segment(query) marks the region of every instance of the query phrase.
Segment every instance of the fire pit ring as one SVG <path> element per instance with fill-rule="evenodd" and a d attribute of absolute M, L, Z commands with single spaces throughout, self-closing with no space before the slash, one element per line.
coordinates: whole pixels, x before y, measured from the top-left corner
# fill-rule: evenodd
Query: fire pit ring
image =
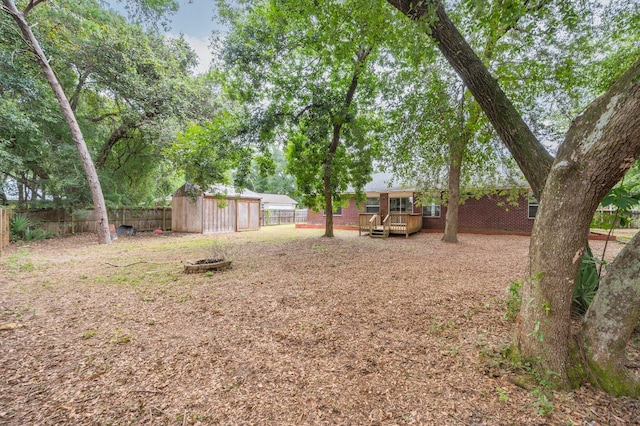
<path fill-rule="evenodd" d="M 184 269 L 184 273 L 199 273 L 216 270 L 220 271 L 223 270 L 230 269 L 232 261 L 228 260 L 220 259 L 203 259 L 196 261 L 189 261 L 185 262 Z"/>

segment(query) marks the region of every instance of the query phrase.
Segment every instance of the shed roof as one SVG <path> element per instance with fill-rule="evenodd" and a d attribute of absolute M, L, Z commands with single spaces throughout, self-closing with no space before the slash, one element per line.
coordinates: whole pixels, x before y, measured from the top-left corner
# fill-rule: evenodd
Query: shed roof
<path fill-rule="evenodd" d="M 276 204 L 291 204 L 296 205 L 297 201 L 286 195 L 282 194 L 277 194 L 259 193 L 246 189 L 239 191 L 234 186 L 220 184 L 216 184 L 209 187 L 204 193 L 204 195 L 223 195 L 229 197 L 251 199 L 261 199 L 262 202 Z M 173 195 L 183 194 L 191 190 L 200 191 L 194 184 L 187 183 L 177 191 Z"/>
<path fill-rule="evenodd" d="M 232 186 L 219 184 L 210 186 L 206 192 L 205 190 L 205 195 L 225 195 L 229 197 L 245 199 L 262 199 L 261 194 L 256 193 L 247 189 L 239 190 Z"/>
<path fill-rule="evenodd" d="M 238 191 L 235 187 L 221 184 L 211 185 L 206 191 L 202 191 L 195 185 L 191 183 L 186 183 L 172 195 L 175 196 L 183 196 L 191 191 L 205 195 L 214 196 L 223 196 L 244 199 L 261 199 L 260 195 L 254 192 L 247 190 Z"/>

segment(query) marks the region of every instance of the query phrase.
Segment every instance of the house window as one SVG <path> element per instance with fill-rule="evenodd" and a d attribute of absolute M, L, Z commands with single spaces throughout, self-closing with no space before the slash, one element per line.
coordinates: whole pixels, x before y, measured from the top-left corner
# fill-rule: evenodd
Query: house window
<path fill-rule="evenodd" d="M 389 198 L 389 213 L 413 213 L 413 197 L 405 197 L 403 198 Z"/>
<path fill-rule="evenodd" d="M 430 205 L 423 205 L 422 208 L 422 216 L 424 217 L 428 217 L 437 218 L 441 216 L 441 208 L 440 204 L 431 203 Z"/>
<path fill-rule="evenodd" d="M 379 213 L 380 211 L 380 198 L 378 197 L 367 197 L 365 213 Z"/>
<path fill-rule="evenodd" d="M 529 194 L 528 205 L 528 218 L 533 220 L 536 216 L 539 205 L 539 203 L 537 199 L 531 194 L 530 196 Z"/>
<path fill-rule="evenodd" d="M 342 214 L 342 207 L 337 207 L 333 213 L 333 216 L 341 216 Z M 323 210 L 323 216 L 326 216 L 326 212 L 327 211 Z"/>

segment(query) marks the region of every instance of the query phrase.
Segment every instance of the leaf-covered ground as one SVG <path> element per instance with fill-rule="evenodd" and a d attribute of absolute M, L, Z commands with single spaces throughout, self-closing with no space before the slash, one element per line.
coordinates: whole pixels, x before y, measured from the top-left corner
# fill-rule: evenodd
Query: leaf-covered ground
<path fill-rule="evenodd" d="M 335 239 L 320 238 L 322 230 L 267 227 L 257 232 L 208 236 L 179 234 L 143 235 L 119 239 L 109 246 L 99 246 L 94 235 L 82 235 L 12 247 L 0 260 L 0 325 L 9 329 L 0 331 L 0 424 L 171 424 L 391 425 L 395 424 L 508 425 L 512 424 L 613 425 L 640 423 L 640 402 L 612 397 L 586 386 L 570 393 L 517 387 L 511 380 L 524 372 L 503 362 L 499 352 L 509 343 L 514 324 L 504 318 L 509 283 L 523 276 L 529 237 L 461 234 L 460 245 L 440 243 L 438 234 L 418 234 L 408 238 L 371 239 L 350 231 L 338 231 Z M 219 257 L 233 260 L 233 269 L 205 274 L 183 274 L 183 261 Z M 622 246 L 615 242 L 607 250 L 612 257 Z M 592 242 L 596 254 L 602 251 L 603 242 Z"/>

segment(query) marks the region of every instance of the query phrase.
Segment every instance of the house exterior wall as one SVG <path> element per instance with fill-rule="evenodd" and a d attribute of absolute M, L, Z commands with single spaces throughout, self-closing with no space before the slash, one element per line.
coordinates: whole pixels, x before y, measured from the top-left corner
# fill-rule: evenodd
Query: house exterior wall
<path fill-rule="evenodd" d="M 354 199 L 350 199 L 348 205 L 341 209 L 341 214 L 337 216 L 334 212 L 333 219 L 334 225 L 343 226 L 358 226 L 359 213 L 364 210 L 364 202 L 359 207 L 356 203 Z M 326 218 L 323 211 L 315 212 L 310 209 L 308 209 L 307 223 L 314 225 L 324 225 Z"/>
<path fill-rule="evenodd" d="M 381 193 L 380 196 L 380 215 L 381 215 L 383 219 L 389 212 L 389 194 L 387 193 Z"/>
<path fill-rule="evenodd" d="M 459 231 L 498 232 L 531 232 L 534 220 L 528 218 L 528 201 L 525 195 L 518 200 L 518 206 L 513 206 L 508 203 L 507 197 L 493 194 L 484 196 L 477 200 L 473 198 L 467 200 L 459 208 L 459 220 L 458 227 Z M 357 206 L 352 198 L 347 206 L 342 208 L 342 215 L 333 217 L 334 225 L 341 226 L 358 226 L 358 214 L 364 212 L 364 205 Z M 446 206 L 442 204 L 440 218 L 422 218 L 423 230 L 444 230 L 447 210 Z M 309 209 L 308 218 L 308 224 L 317 225 L 325 225 L 325 218 L 323 212 L 313 212 Z M 388 213 L 389 193 L 380 193 L 380 214 L 384 217 Z M 414 206 L 414 213 L 421 213 L 421 206 Z"/>
<path fill-rule="evenodd" d="M 460 206 L 459 211 L 459 229 L 464 230 L 476 230 L 481 231 L 485 230 L 519 232 L 531 232 L 533 226 L 534 220 L 528 218 L 528 201 L 526 196 L 520 197 L 517 207 L 509 204 L 506 196 L 499 196 L 494 194 L 485 196 L 478 200 L 470 199 Z M 441 228 L 444 229 L 444 221 Z M 446 216 L 446 209 L 444 209 Z"/>
<path fill-rule="evenodd" d="M 477 199 L 473 198 L 466 200 L 464 204 L 459 206 L 458 229 L 462 231 L 523 232 L 527 233 L 531 232 L 534 220 L 528 218 L 528 200 L 526 196 L 518 198 L 518 206 L 510 205 L 506 196 L 501 196 L 494 194 L 490 194 Z M 423 217 L 423 229 L 444 230 L 446 222 L 447 206 L 441 204 L 441 215 L 437 218 L 429 218 Z"/>

